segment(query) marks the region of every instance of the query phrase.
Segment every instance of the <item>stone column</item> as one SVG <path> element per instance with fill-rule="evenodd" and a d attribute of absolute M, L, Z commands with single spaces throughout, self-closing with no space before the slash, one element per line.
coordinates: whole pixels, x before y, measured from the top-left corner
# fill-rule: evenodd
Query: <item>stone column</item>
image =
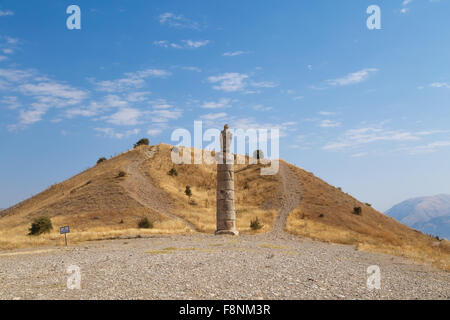
<path fill-rule="evenodd" d="M 234 155 L 229 151 L 231 150 L 232 134 L 227 124 L 221 133 L 221 151 L 218 155 L 217 160 L 218 160 L 217 169 L 217 207 L 216 212 L 217 226 L 216 235 L 238 235 L 236 228 L 235 200 L 234 193 Z"/>

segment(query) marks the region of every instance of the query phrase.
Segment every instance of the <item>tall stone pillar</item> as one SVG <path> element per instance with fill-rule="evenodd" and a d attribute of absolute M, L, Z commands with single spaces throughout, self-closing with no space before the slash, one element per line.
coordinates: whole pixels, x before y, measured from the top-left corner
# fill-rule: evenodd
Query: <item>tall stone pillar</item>
<path fill-rule="evenodd" d="M 235 200 L 234 193 L 234 156 L 231 152 L 232 133 L 231 132 L 228 125 L 224 125 L 224 129 L 221 133 L 221 151 L 218 155 L 217 160 L 218 160 L 217 169 L 217 209 L 216 213 L 217 225 L 216 235 L 238 235 L 236 228 Z"/>

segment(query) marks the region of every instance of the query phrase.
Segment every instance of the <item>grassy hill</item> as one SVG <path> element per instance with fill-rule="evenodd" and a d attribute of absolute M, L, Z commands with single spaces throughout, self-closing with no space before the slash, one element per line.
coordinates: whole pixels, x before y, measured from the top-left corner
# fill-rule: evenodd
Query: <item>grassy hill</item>
<path fill-rule="evenodd" d="M 58 226 L 71 225 L 70 242 L 98 239 L 143 236 L 151 234 L 182 234 L 198 232 L 212 233 L 215 229 L 216 194 L 216 165 L 174 165 L 170 158 L 171 146 L 162 144 L 157 146 L 141 146 L 97 165 L 61 183 L 52 186 L 41 193 L 2 212 L 0 220 L 0 248 L 5 249 L 38 245 L 63 244 Z M 450 247 L 447 241 L 440 241 L 410 228 L 379 212 L 302 169 L 280 160 L 280 172 L 273 176 L 260 176 L 261 165 L 235 165 L 237 227 L 241 234 L 266 233 L 281 227 L 290 233 L 323 241 L 356 245 L 359 250 L 368 250 L 400 255 L 431 263 L 448 271 L 450 263 Z M 43 216 L 51 217 L 54 229 L 52 233 L 39 236 L 27 236 L 28 229 L 33 219 Z M 138 229 L 138 222 L 145 216 L 153 223 L 153 229 Z M 250 221 L 258 217 L 264 227 L 256 232 L 250 228 Z M 186 186 L 190 186 L 193 194 L 190 198 L 185 195 Z"/>

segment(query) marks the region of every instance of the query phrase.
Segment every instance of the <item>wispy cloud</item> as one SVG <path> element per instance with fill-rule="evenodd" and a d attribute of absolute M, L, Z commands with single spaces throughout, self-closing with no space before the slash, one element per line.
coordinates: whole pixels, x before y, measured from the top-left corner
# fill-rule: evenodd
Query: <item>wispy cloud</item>
<path fill-rule="evenodd" d="M 167 40 L 160 40 L 158 41 L 154 41 L 153 44 L 157 46 L 165 48 L 184 49 L 196 49 L 207 45 L 211 42 L 208 40 L 183 40 L 179 43 L 171 42 Z"/>
<path fill-rule="evenodd" d="M 230 51 L 232 52 L 227 52 L 223 53 L 223 56 L 228 57 L 232 57 L 241 55 L 249 53 L 245 51 Z"/>
<path fill-rule="evenodd" d="M 249 76 L 245 74 L 237 73 L 226 73 L 216 76 L 210 76 L 208 79 L 209 82 L 215 84 L 212 89 L 230 92 L 240 91 L 244 89 L 246 85 L 245 81 Z"/>
<path fill-rule="evenodd" d="M 325 150 L 341 150 L 381 141 L 394 141 L 398 142 L 419 140 L 419 137 L 413 133 L 407 131 L 397 130 L 392 130 L 386 129 L 382 127 L 366 127 L 368 128 L 351 129 L 346 131 L 337 141 L 326 144 L 323 148 Z"/>
<path fill-rule="evenodd" d="M 145 79 L 152 77 L 155 78 L 163 78 L 171 76 L 171 72 L 165 70 L 159 69 L 146 69 L 131 73 L 124 73 L 125 77 L 118 79 L 114 80 L 96 81 L 91 79 L 92 82 L 97 86 L 97 90 L 107 92 L 122 92 L 126 90 L 142 88 L 145 83 Z"/>
<path fill-rule="evenodd" d="M 450 89 L 450 83 L 444 82 L 434 82 L 436 83 L 432 83 L 428 86 L 435 88 L 446 88 Z"/>
<path fill-rule="evenodd" d="M 231 107 L 230 106 L 231 99 L 223 98 L 218 101 L 212 101 L 204 102 L 201 106 L 201 108 L 208 109 L 215 109 L 227 107 Z"/>
<path fill-rule="evenodd" d="M 0 10 L 0 17 L 5 16 L 13 16 L 14 14 L 14 12 L 10 10 Z"/>
<path fill-rule="evenodd" d="M 367 68 L 353 73 L 351 73 L 341 78 L 327 80 L 326 82 L 330 85 L 333 86 L 344 86 L 356 84 L 363 82 L 367 80 L 371 74 L 375 73 L 379 70 L 375 68 Z"/>
<path fill-rule="evenodd" d="M 320 127 L 325 128 L 332 128 L 341 126 L 341 123 L 333 120 L 322 120 L 319 125 Z"/>
<path fill-rule="evenodd" d="M 200 24 L 192 20 L 187 18 L 180 14 L 175 14 L 171 12 L 167 12 L 160 15 L 159 15 L 158 19 L 160 23 L 160 24 L 182 29 L 185 28 L 189 29 L 200 30 L 201 29 Z"/>
<path fill-rule="evenodd" d="M 140 129 L 136 128 L 131 130 L 127 130 L 124 132 L 116 132 L 116 130 L 112 128 L 95 128 L 93 129 L 98 132 L 103 135 L 102 136 L 110 138 L 120 139 L 130 137 L 128 136 L 136 135 L 140 133 Z"/>
<path fill-rule="evenodd" d="M 276 83 L 268 81 L 257 82 L 255 81 L 247 81 L 250 79 L 249 75 L 241 73 L 225 73 L 216 76 L 212 76 L 208 77 L 207 81 L 213 84 L 213 89 L 227 92 L 231 92 L 242 91 L 248 87 L 257 88 L 273 88 L 279 86 Z M 259 90 L 248 90 L 244 93 L 259 93 Z"/>

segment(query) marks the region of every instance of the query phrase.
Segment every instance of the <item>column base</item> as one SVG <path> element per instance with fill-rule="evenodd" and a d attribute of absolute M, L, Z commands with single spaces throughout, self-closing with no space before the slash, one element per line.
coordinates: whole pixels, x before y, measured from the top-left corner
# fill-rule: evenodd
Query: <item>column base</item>
<path fill-rule="evenodd" d="M 236 230 L 217 230 L 215 233 L 215 235 L 227 235 L 238 236 L 239 234 L 240 233 Z"/>

